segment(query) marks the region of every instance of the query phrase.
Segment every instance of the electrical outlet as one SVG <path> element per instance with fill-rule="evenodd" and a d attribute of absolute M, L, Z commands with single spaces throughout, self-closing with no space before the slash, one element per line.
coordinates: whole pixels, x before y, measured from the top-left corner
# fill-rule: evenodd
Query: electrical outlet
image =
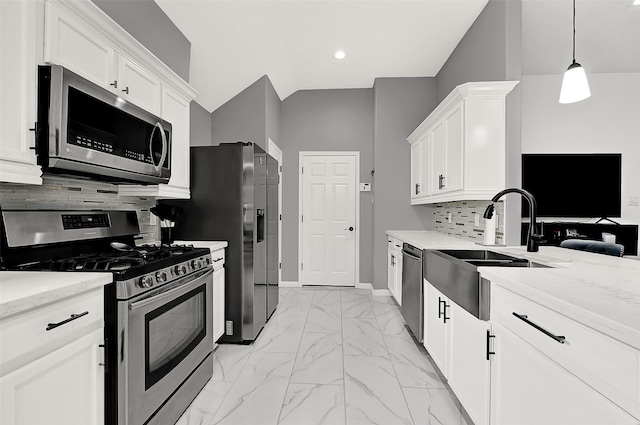
<path fill-rule="evenodd" d="M 480 227 L 480 214 L 476 213 L 474 213 L 474 223 L 475 227 Z"/>
<path fill-rule="evenodd" d="M 450 212 L 448 212 L 447 215 L 446 219 L 448 223 L 452 223 L 452 216 Z"/>
<path fill-rule="evenodd" d="M 497 213 L 494 214 L 495 222 L 495 229 L 499 229 L 499 217 Z"/>
<path fill-rule="evenodd" d="M 150 225 L 155 226 L 157 223 L 157 218 L 154 214 L 150 214 Z"/>
<path fill-rule="evenodd" d="M 640 197 L 638 196 L 629 196 L 628 206 L 639 206 L 640 202 Z"/>

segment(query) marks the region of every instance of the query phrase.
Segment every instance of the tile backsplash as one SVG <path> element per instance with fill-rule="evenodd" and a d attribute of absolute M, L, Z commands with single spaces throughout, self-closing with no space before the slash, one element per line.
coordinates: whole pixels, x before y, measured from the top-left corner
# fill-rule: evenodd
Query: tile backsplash
<path fill-rule="evenodd" d="M 4 209 L 46 209 L 109 210 L 136 210 L 142 238 L 138 243 L 149 243 L 159 240 L 157 227 L 150 225 L 150 208 L 156 204 L 156 198 L 136 197 L 124 197 L 118 196 L 118 187 L 114 184 L 52 176 L 43 176 L 43 182 L 42 186 L 5 183 L 0 183 L 0 206 Z"/>
<path fill-rule="evenodd" d="M 450 235 L 479 242 L 483 242 L 484 232 L 484 220 L 482 215 L 490 201 L 458 201 L 452 202 L 434 204 L 433 215 L 433 229 L 440 232 Z M 496 244 L 504 244 L 504 203 L 501 201 L 496 204 L 495 215 L 497 215 Z M 475 214 L 480 214 L 480 226 L 475 226 Z M 449 213 L 452 215 L 450 224 L 447 219 Z"/>

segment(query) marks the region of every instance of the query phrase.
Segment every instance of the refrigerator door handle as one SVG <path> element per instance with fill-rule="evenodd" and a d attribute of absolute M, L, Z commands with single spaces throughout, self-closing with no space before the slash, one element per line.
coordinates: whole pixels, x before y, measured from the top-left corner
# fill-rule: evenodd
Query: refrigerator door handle
<path fill-rule="evenodd" d="M 257 221 L 257 243 L 264 241 L 265 226 L 264 218 L 265 220 L 265 210 L 263 209 L 257 209 L 256 212 L 257 218 L 256 223 Z"/>

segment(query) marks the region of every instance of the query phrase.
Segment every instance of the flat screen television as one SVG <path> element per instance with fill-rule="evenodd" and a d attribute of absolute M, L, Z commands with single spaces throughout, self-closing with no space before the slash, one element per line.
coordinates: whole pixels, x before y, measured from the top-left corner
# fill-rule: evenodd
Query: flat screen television
<path fill-rule="evenodd" d="M 532 193 L 537 202 L 537 212 L 539 217 L 575 217 L 588 218 L 621 217 L 621 154 L 522 154 L 522 188 Z M 528 206 L 523 200 L 522 217 L 529 217 Z"/>

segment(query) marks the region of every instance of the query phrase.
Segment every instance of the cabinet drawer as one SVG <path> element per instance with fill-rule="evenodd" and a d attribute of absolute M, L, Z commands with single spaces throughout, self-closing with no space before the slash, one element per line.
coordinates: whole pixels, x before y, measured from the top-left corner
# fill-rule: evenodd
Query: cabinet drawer
<path fill-rule="evenodd" d="M 220 250 L 212 251 L 211 254 L 212 262 L 214 270 L 217 270 L 223 267 L 226 259 L 225 253 L 225 249 L 218 249 Z"/>
<path fill-rule="evenodd" d="M 509 329 L 582 380 L 636 416 L 640 415 L 640 394 L 639 390 L 640 372 L 640 353 L 633 348 L 552 310 L 501 287 L 493 285 L 492 296 L 491 320 L 501 324 Z M 543 332 L 565 337 L 563 344 Z M 524 319 L 533 323 L 527 323 Z"/>
<path fill-rule="evenodd" d="M 92 291 L 58 301 L 0 321 L 0 335 L 2 335 L 2 344 L 0 344 L 0 352 L 1 376 L 64 345 L 91 331 L 103 328 L 104 324 L 103 288 L 99 288 Z M 48 325 L 62 322 L 70 319 L 72 315 L 78 315 L 87 312 L 86 314 L 51 329 L 47 330 Z"/>

